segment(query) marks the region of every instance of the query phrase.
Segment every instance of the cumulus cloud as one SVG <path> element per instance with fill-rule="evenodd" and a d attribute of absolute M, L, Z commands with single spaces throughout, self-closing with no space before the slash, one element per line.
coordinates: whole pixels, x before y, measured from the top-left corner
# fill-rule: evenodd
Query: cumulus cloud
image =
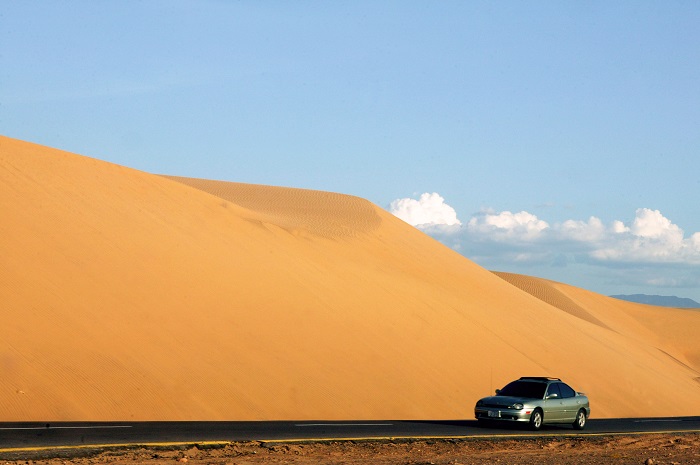
<path fill-rule="evenodd" d="M 522 240 L 530 240 L 539 237 L 541 233 L 550 227 L 548 223 L 539 219 L 533 214 L 523 211 L 516 213 L 505 211 L 498 213 L 491 211 L 483 211 L 470 219 L 466 226 L 467 230 L 475 234 L 490 235 L 493 240 L 502 240 L 505 238 L 516 238 Z"/>
<path fill-rule="evenodd" d="M 637 210 L 635 219 L 630 229 L 633 234 L 640 237 L 663 239 L 674 241 L 682 240 L 683 236 L 683 231 L 676 225 L 672 224 L 670 220 L 666 218 L 657 210 L 651 210 L 646 208 L 642 208 Z"/>
<path fill-rule="evenodd" d="M 606 235 L 606 229 L 603 223 L 599 218 L 591 216 L 588 221 L 572 220 L 567 220 L 560 225 L 558 229 L 561 236 L 575 240 L 585 242 L 592 242 L 601 240 Z M 619 226 L 613 225 L 612 229 L 619 228 Z"/>
<path fill-rule="evenodd" d="M 435 225 L 460 225 L 456 212 L 452 207 L 445 203 L 444 198 L 436 193 L 423 193 L 418 200 L 408 198 L 398 199 L 392 202 L 390 206 L 391 213 L 406 222 L 414 226 Z"/>
<path fill-rule="evenodd" d="M 458 252 L 488 269 L 523 273 L 558 280 L 607 294 L 644 293 L 654 289 L 653 293 L 674 293 L 676 288 L 697 293 L 700 286 L 700 231 L 689 235 L 658 210 L 640 207 L 627 218 L 606 222 L 595 216 L 584 219 L 569 219 L 559 222 L 549 222 L 528 211 L 515 212 L 486 209 L 463 217 L 463 223 L 457 219 L 457 214 L 438 193 L 426 193 L 415 199 L 399 199 L 391 203 L 391 212 Z"/>
<path fill-rule="evenodd" d="M 570 219 L 559 223 L 551 224 L 526 211 L 519 212 L 484 210 L 474 214 L 463 225 L 457 218 L 457 214 L 438 193 L 424 193 L 418 200 L 407 198 L 397 200 L 391 203 L 390 212 L 468 256 L 479 257 L 500 254 L 508 259 L 521 262 L 550 260 L 552 262 L 565 263 L 564 257 L 575 255 L 576 260 L 602 263 L 671 263 L 693 265 L 700 264 L 700 231 L 686 238 L 683 230 L 657 210 L 639 208 L 631 222 L 615 221 L 607 225 L 599 218 L 592 216 L 585 220 Z"/>
<path fill-rule="evenodd" d="M 686 239 L 683 230 L 662 215 L 660 211 L 646 208 L 641 208 L 636 211 L 635 218 L 629 226 L 615 222 L 609 235 L 604 238 L 604 243 L 594 244 L 591 256 L 597 259 L 607 261 L 642 262 L 660 263 L 658 262 L 700 264 L 700 243 L 697 233 Z"/>

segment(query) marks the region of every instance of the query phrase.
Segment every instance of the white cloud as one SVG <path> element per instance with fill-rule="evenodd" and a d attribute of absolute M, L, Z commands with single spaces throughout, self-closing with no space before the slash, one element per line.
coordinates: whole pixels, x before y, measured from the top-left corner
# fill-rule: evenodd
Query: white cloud
<path fill-rule="evenodd" d="M 659 263 L 663 262 L 696 264 L 700 264 L 700 241 L 697 233 L 685 240 L 683 230 L 662 215 L 660 211 L 643 208 L 636 210 L 635 218 L 629 228 L 620 222 L 614 223 L 610 233 L 605 239 L 606 244 L 600 244 L 591 251 L 591 256 L 597 259 L 605 261 L 640 262 Z"/>
<path fill-rule="evenodd" d="M 682 241 L 683 237 L 683 231 L 676 225 L 671 223 L 671 221 L 663 216 L 658 210 L 652 210 L 645 208 L 637 209 L 636 216 L 631 231 L 637 236 L 648 238 L 655 238 L 673 241 Z"/>
<path fill-rule="evenodd" d="M 456 211 L 437 193 L 425 193 L 418 199 L 400 199 L 391 203 L 391 212 L 438 240 L 488 269 L 523 273 L 558 280 L 606 294 L 655 293 L 698 292 L 700 286 L 700 232 L 686 236 L 682 229 L 656 209 L 640 208 L 627 221 L 617 220 L 607 223 L 594 215 L 585 220 L 571 219 L 558 223 L 550 223 L 527 211 L 520 212 L 485 210 L 472 214 L 463 224 L 458 220 Z"/>
<path fill-rule="evenodd" d="M 487 257 L 501 254 L 509 260 L 541 262 L 548 259 L 561 261 L 561 257 L 576 255 L 577 260 L 613 264 L 647 264 L 662 263 L 692 265 L 700 264 L 700 231 L 685 239 L 683 230 L 661 214 L 659 210 L 641 208 L 636 211 L 634 219 L 628 225 L 618 219 L 607 226 L 599 218 L 592 216 L 586 221 L 572 219 L 552 225 L 526 210 L 518 212 L 485 210 L 475 214 L 464 224 L 460 222 L 454 209 L 445 203 L 445 199 L 436 193 L 425 193 L 417 200 L 406 198 L 391 202 L 391 213 L 469 256 Z"/>
<path fill-rule="evenodd" d="M 690 239 L 691 247 L 697 250 L 700 250 L 700 232 L 697 232 L 692 235 Z"/>
<path fill-rule="evenodd" d="M 620 233 L 628 232 L 631 230 L 626 226 L 625 226 L 623 222 L 616 219 L 613 223 L 613 232 Z"/>
<path fill-rule="evenodd" d="M 533 214 L 523 211 L 516 213 L 505 211 L 498 213 L 490 211 L 485 211 L 471 218 L 467 224 L 467 230 L 476 234 L 491 235 L 492 239 L 499 240 L 506 238 L 510 238 L 522 240 L 529 240 L 537 238 L 544 231 L 549 228 L 549 224 L 539 219 Z"/>
<path fill-rule="evenodd" d="M 563 237 L 570 238 L 578 241 L 589 242 L 600 240 L 606 234 L 606 229 L 603 223 L 599 218 L 591 216 L 587 222 L 576 220 L 568 220 L 562 223 L 558 228 L 559 231 Z M 619 226 L 614 225 L 613 228 L 614 229 Z"/>
<path fill-rule="evenodd" d="M 456 212 L 453 208 L 444 202 L 444 198 L 436 193 L 423 193 L 418 200 L 408 198 L 398 199 L 392 202 L 390 206 L 391 213 L 408 223 L 414 226 L 431 225 L 460 225 Z"/>

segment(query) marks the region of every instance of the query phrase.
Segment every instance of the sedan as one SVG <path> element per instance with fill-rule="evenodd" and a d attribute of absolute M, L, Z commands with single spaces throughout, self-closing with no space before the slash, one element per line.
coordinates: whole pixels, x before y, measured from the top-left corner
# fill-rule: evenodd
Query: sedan
<path fill-rule="evenodd" d="M 585 426 L 590 413 L 590 405 L 587 396 L 581 392 L 577 392 L 558 378 L 538 377 L 523 377 L 508 384 L 502 389 L 496 391 L 496 396 L 482 398 L 475 405 L 475 417 L 481 423 L 488 421 L 503 422 L 526 423 L 533 430 L 539 430 L 543 424 L 571 424 L 576 430 L 582 430 Z"/>

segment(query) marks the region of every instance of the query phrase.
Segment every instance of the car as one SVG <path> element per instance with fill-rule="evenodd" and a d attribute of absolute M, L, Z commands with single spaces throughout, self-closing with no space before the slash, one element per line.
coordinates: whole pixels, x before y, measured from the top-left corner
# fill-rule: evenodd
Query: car
<path fill-rule="evenodd" d="M 474 412 L 477 420 L 480 424 L 491 421 L 496 422 L 511 422 L 515 424 L 526 424 L 533 430 L 538 430 L 545 424 L 571 424 L 576 430 L 583 430 L 591 411 L 588 397 L 583 393 L 577 392 L 558 378 L 542 377 L 522 377 L 517 380 L 511 382 L 502 389 L 496 391 L 496 395 L 483 398 L 477 401 Z"/>

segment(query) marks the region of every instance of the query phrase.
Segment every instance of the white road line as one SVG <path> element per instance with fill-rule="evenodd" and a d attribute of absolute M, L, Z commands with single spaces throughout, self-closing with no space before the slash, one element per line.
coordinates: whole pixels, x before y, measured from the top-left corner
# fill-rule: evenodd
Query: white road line
<path fill-rule="evenodd" d="M 36 430 L 59 429 L 100 429 L 123 428 L 130 428 L 133 426 L 127 425 L 107 425 L 103 426 L 56 426 L 20 427 L 0 427 L 0 430 Z"/>
<path fill-rule="evenodd" d="M 326 426 L 336 426 L 340 427 L 349 426 L 393 426 L 393 424 L 387 423 L 309 423 L 307 424 L 295 424 L 295 426 L 300 427 Z"/>

